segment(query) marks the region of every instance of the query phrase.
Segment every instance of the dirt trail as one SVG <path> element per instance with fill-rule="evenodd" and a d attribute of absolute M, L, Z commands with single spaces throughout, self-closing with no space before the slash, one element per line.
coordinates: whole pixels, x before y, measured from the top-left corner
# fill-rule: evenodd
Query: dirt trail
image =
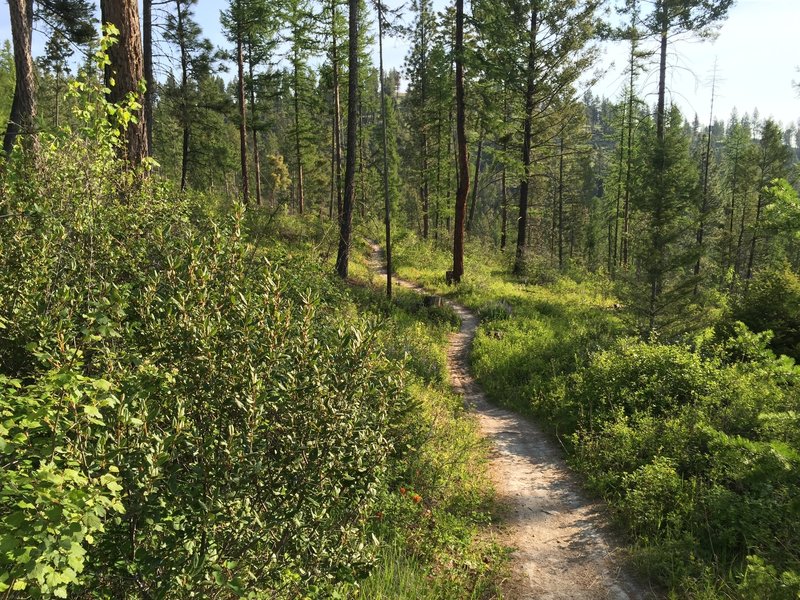
<path fill-rule="evenodd" d="M 461 318 L 461 330 L 451 336 L 448 352 L 448 367 L 453 388 L 461 394 L 478 419 L 481 431 L 491 444 L 490 471 L 504 513 L 500 527 L 500 541 L 515 549 L 512 558 L 512 575 L 504 590 L 509 600 L 635 600 L 660 597 L 627 575 L 621 567 L 621 551 L 614 543 L 602 513 L 602 505 L 586 499 L 576 478 L 565 464 L 562 450 L 535 424 L 515 413 L 492 405 L 470 374 L 468 356 L 478 323 L 477 316 L 459 304 L 445 300 Z M 373 244 L 373 268 L 385 276 L 381 249 Z M 425 293 L 420 286 L 394 278 L 396 284 Z"/>

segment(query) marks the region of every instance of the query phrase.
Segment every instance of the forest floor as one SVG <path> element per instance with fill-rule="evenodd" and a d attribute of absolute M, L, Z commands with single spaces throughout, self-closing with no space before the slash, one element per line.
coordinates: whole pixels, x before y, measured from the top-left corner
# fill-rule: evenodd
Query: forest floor
<path fill-rule="evenodd" d="M 478 316 L 459 304 L 443 299 L 461 318 L 460 331 L 452 335 L 448 349 L 448 368 L 453 388 L 464 397 L 465 404 L 476 416 L 482 433 L 491 445 L 489 472 L 495 485 L 500 511 L 496 533 L 501 542 L 513 549 L 511 557 L 511 576 L 504 586 L 504 597 L 515 600 L 635 600 L 660 597 L 657 593 L 638 582 L 623 567 L 623 553 L 608 525 L 602 504 L 587 498 L 577 478 L 566 465 L 561 448 L 534 423 L 514 412 L 491 405 L 469 371 L 469 352 L 478 324 Z M 378 245 L 372 244 L 372 269 L 385 275 L 383 252 Z M 395 284 L 425 293 L 423 287 L 393 277 Z"/>

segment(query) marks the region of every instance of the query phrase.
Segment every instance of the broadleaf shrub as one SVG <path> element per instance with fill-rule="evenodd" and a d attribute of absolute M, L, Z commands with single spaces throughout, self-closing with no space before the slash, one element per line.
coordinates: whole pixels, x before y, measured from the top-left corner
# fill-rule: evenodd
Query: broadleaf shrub
<path fill-rule="evenodd" d="M 4 464 L 0 476 L 0 591 L 9 596 L 54 596 L 153 598 L 226 597 L 278 597 L 328 593 L 339 583 L 357 579 L 373 559 L 367 524 L 386 475 L 389 458 L 405 451 L 404 415 L 409 405 L 402 368 L 388 359 L 375 340 L 376 323 L 337 314 L 342 292 L 312 267 L 285 256 L 266 256 L 244 233 L 242 207 L 226 219 L 143 173 L 133 173 L 117 157 L 115 136 L 101 87 L 88 78 L 75 87 L 73 126 L 46 138 L 35 161 L 20 151 L 7 162 L 2 178 L 2 210 L 10 216 L 0 220 L 0 443 Z M 321 296 L 329 302 L 325 311 L 319 310 Z"/>
<path fill-rule="evenodd" d="M 695 348 L 622 339 L 615 347 L 592 356 L 587 366 L 570 376 L 565 395 L 581 415 L 574 439 L 574 464 L 588 476 L 590 484 L 614 506 L 621 521 L 645 548 L 646 566 L 673 585 L 686 585 L 685 575 L 701 579 L 706 575 L 703 565 L 712 565 L 724 578 L 730 569 L 741 574 L 740 589 L 749 591 L 745 597 L 770 597 L 777 585 L 795 585 L 800 567 L 799 543 L 800 450 L 792 427 L 800 400 L 800 369 L 766 349 L 770 336 L 753 334 L 739 323 L 736 337 Z"/>
<path fill-rule="evenodd" d="M 773 331 L 772 346 L 775 352 L 785 354 L 800 360 L 800 277 L 786 265 L 781 269 L 765 270 L 758 273 L 734 307 L 733 316 L 736 320 L 744 322 L 749 328 L 758 332 Z"/>

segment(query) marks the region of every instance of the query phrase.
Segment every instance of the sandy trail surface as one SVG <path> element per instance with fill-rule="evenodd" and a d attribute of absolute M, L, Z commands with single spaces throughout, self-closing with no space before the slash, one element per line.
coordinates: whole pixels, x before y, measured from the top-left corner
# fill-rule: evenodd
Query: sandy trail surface
<path fill-rule="evenodd" d="M 448 368 L 453 386 L 477 418 L 482 433 L 491 443 L 489 470 L 495 485 L 501 511 L 498 536 L 501 542 L 513 548 L 511 576 L 504 587 L 504 596 L 510 599 L 563 600 L 635 600 L 661 597 L 627 573 L 623 567 L 622 551 L 615 542 L 604 517 L 602 505 L 587 498 L 575 476 L 566 465 L 561 448 L 533 422 L 511 411 L 492 405 L 469 372 L 469 352 L 478 324 L 478 317 L 463 306 L 448 300 L 443 300 L 462 318 L 460 331 L 451 335 L 448 351 Z M 382 250 L 373 243 L 373 269 L 385 275 Z M 395 284 L 425 293 L 420 286 L 394 278 Z"/>

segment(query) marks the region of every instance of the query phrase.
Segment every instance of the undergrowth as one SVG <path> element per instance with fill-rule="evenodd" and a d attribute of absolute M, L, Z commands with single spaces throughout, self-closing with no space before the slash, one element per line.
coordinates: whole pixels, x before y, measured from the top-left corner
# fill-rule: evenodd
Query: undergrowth
<path fill-rule="evenodd" d="M 627 533 L 633 557 L 641 571 L 670 590 L 670 596 L 692 598 L 797 598 L 800 593 L 800 442 L 797 435 L 800 407 L 800 371 L 791 359 L 776 357 L 769 348 L 770 334 L 753 334 L 743 324 L 718 318 L 716 327 L 670 342 L 635 339 L 625 307 L 618 306 L 608 281 L 581 271 L 562 274 L 541 265 L 533 265 L 519 278 L 509 277 L 509 257 L 468 248 L 464 284 L 446 287 L 443 273 L 450 268 L 450 253 L 410 236 L 399 236 L 394 256 L 399 277 L 423 282 L 429 289 L 452 297 L 478 311 L 482 318 L 471 356 L 473 372 L 492 400 L 541 419 L 562 443 L 574 468 L 584 474 L 587 487 L 607 500 L 619 525 Z"/>
<path fill-rule="evenodd" d="M 222 206 L 204 195 L 181 194 L 145 171 L 133 171 L 118 156 L 120 131 L 108 121 L 131 107 L 109 105 L 97 77 L 86 77 L 73 86 L 68 124 L 54 134 L 43 134 L 35 158 L 18 149 L 4 164 L 0 184 L 0 571 L 2 597 L 173 598 L 417 597 L 422 586 L 437 598 L 491 597 L 502 563 L 502 551 L 475 533 L 486 517 L 492 493 L 482 466 L 483 449 L 457 398 L 447 392 L 443 351 L 453 315 L 425 310 L 410 295 L 391 305 L 369 287 L 351 288 L 334 278 L 314 234 L 275 241 L 273 227 L 292 228 L 295 222 L 241 206 Z"/>

